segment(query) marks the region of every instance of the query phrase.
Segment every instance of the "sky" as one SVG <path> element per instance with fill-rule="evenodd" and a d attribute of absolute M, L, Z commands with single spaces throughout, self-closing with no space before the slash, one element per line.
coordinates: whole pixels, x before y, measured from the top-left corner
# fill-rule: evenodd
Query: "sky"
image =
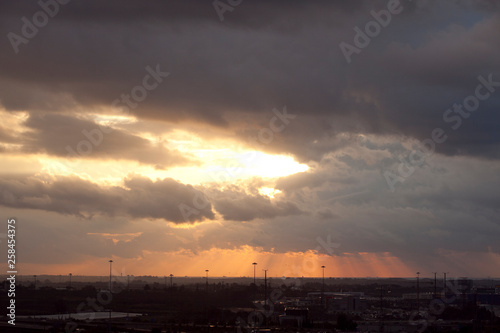
<path fill-rule="evenodd" d="M 449 272 L 449 276 L 500 277 L 500 59 L 500 3 L 486 0 L 285 1 L 272 0 L 160 1 L 41 0 L 0 2 L 0 216 L 4 220 L 0 248 L 7 253 L 7 219 L 16 219 L 16 259 L 19 274 L 107 275 L 111 258 L 115 275 L 204 276 L 207 268 L 212 276 L 252 276 L 255 262 L 258 277 L 265 268 L 272 277 L 322 276 L 337 277 L 390 277 L 433 276 L 433 272 Z"/>

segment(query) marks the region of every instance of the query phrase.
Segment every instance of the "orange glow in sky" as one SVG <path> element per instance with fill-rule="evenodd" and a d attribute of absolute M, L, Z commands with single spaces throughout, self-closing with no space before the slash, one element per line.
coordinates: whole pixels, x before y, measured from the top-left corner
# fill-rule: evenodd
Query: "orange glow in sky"
<path fill-rule="evenodd" d="M 256 276 L 264 276 L 263 269 L 268 269 L 268 277 L 322 277 L 322 271 L 321 266 L 325 265 L 325 276 L 332 277 L 374 277 L 413 276 L 413 269 L 405 265 L 397 258 L 387 253 L 381 254 L 368 253 L 350 254 L 339 256 L 330 256 L 318 254 L 312 251 L 304 252 L 272 253 L 248 246 L 231 250 L 223 249 L 213 249 L 195 254 L 189 251 L 165 252 L 143 252 L 142 257 L 129 259 L 113 257 L 113 275 L 156 275 L 160 276 L 172 274 L 176 276 L 205 276 L 205 269 L 209 269 L 209 276 L 225 276 L 234 277 L 253 276 L 253 262 L 257 262 Z M 24 271 L 27 275 L 32 271 L 41 274 L 66 274 L 71 271 L 73 275 L 107 275 L 109 271 L 108 259 L 102 258 L 91 258 L 78 264 L 58 265 L 47 265 L 39 266 L 34 264 L 24 265 Z"/>

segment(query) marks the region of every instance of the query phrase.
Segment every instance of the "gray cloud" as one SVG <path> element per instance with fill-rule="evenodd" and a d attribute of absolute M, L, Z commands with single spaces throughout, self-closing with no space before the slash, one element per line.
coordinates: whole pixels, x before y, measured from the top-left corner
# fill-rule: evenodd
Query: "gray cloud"
<path fill-rule="evenodd" d="M 190 203 L 197 192 L 192 188 L 168 179 L 154 182 L 143 178 L 130 178 L 125 181 L 125 188 L 103 188 L 91 183 L 73 178 L 64 178 L 47 183 L 35 178 L 12 180 L 3 179 L 0 185 L 2 204 L 9 207 L 34 208 L 49 211 L 39 213 L 46 220 L 51 220 L 56 212 L 87 217 L 92 210 L 96 216 L 86 222 L 91 226 L 85 227 L 71 215 L 73 227 L 81 232 L 144 233 L 129 242 L 112 243 L 97 236 L 83 236 L 94 242 L 101 253 L 119 255 L 127 258 L 140 256 L 143 251 L 170 251 L 185 249 L 194 253 L 213 248 L 232 249 L 248 245 L 279 253 L 291 251 L 305 251 L 319 248 L 318 237 L 325 241 L 327 236 L 341 245 L 333 250 L 336 256 L 356 256 L 363 253 L 390 253 L 410 266 L 424 267 L 430 271 L 438 266 L 444 269 L 460 269 L 444 254 L 452 252 L 475 254 L 500 253 L 497 240 L 500 229 L 498 218 L 498 178 L 499 164 L 495 162 L 464 157 L 445 157 L 437 155 L 405 181 L 394 193 L 389 191 L 380 173 L 381 161 L 378 154 L 388 154 L 387 147 L 393 146 L 368 140 L 359 143 L 366 148 L 359 150 L 349 148 L 343 152 L 344 159 L 324 158 L 314 170 L 278 179 L 283 192 L 273 200 L 257 195 L 252 185 L 261 186 L 261 182 L 254 180 L 245 184 L 251 187 L 246 190 L 243 185 L 233 185 L 220 190 L 210 189 L 211 209 L 218 212 L 229 220 L 201 225 L 195 232 L 185 229 L 167 229 L 164 224 L 144 220 L 150 218 L 176 221 L 182 217 L 172 215 L 180 202 Z M 57 230 L 67 230 L 58 222 L 52 221 L 47 224 Z M 82 247 L 76 249 L 86 254 L 99 255 L 96 251 Z M 461 273 L 470 275 L 479 274 L 461 267 Z M 203 217 L 215 219 L 208 207 Z M 65 237 L 62 232 L 53 234 L 54 239 Z M 395 157 L 391 157 L 394 166 L 400 161 Z M 251 220 L 251 223 L 234 223 L 242 220 Z"/>
<path fill-rule="evenodd" d="M 192 202 L 193 197 L 201 194 L 191 186 L 182 184 L 172 179 L 158 180 L 154 182 L 146 178 L 134 176 L 126 179 L 123 187 L 106 187 L 74 177 L 58 177 L 54 179 L 46 180 L 35 177 L 21 177 L 10 179 L 4 178 L 0 180 L 1 199 L 0 204 L 4 206 L 19 208 L 37 209 L 84 217 L 91 217 L 95 215 L 118 216 L 128 216 L 132 218 L 145 218 L 162 219 L 177 223 L 201 221 L 214 218 L 211 204 L 207 203 L 197 214 L 187 215 L 187 220 L 180 210 L 179 205 Z"/>
<path fill-rule="evenodd" d="M 121 159 L 135 161 L 145 164 L 150 164 L 160 169 L 187 164 L 195 165 L 200 164 L 186 154 L 182 154 L 175 150 L 170 150 L 164 147 L 163 143 L 155 144 L 145 139 L 124 130 L 102 126 L 90 120 L 79 119 L 73 116 L 68 116 L 57 114 L 44 114 L 32 113 L 24 124 L 29 130 L 22 134 L 20 139 L 15 141 L 23 146 L 18 150 L 28 153 L 46 153 L 54 156 L 74 158 Z M 0 141 L 13 142 L 8 136 L 3 140 L 0 134 Z"/>
<path fill-rule="evenodd" d="M 17 54 L 4 51 L 0 57 L 2 68 L 0 101 L 8 109 L 63 110 L 72 106 L 109 106 L 113 100 L 140 83 L 146 66 L 158 64 L 172 75 L 133 112 L 140 118 L 174 122 L 186 120 L 228 127 L 228 115 L 246 112 L 265 122 L 271 109 L 286 104 L 291 112 L 309 120 L 293 127 L 294 131 L 283 132 L 283 143 L 262 148 L 272 151 L 292 152 L 302 160 L 319 160 L 323 154 L 343 146 L 343 140 L 339 133 L 352 132 L 407 135 L 425 140 L 434 127 L 443 126 L 442 113 L 454 103 L 459 102 L 474 90 L 477 76 L 492 73 L 498 81 L 500 70 L 496 57 L 500 50 L 495 38 L 498 27 L 498 7 L 490 2 L 427 3 L 403 4 L 404 9 L 348 66 L 338 45 L 342 41 L 352 43 L 355 25 L 362 26 L 372 18 L 369 10 L 385 9 L 386 1 L 348 3 L 319 1 L 311 3 L 291 2 L 284 6 L 278 1 L 263 2 L 259 1 L 238 6 L 224 22 L 220 22 L 211 4 L 200 2 L 189 6 L 155 2 L 140 7 L 142 15 L 136 16 L 137 2 L 109 3 L 96 16 L 93 9 L 98 3 L 70 3 Z M 500 138 L 497 130 L 500 95 L 494 94 L 471 119 L 444 144 L 438 147 L 438 152 L 454 155 L 473 155 L 495 158 Z M 2 34 L 20 29 L 20 16 L 30 14 L 37 6 L 24 4 L 4 4 Z M 303 134 L 299 143 L 294 140 L 296 129 Z M 8 40 L 4 39 L 6 49 L 10 48 Z"/>
<path fill-rule="evenodd" d="M 120 256 L 138 256 L 141 249 L 154 250 L 232 248 L 248 244 L 279 252 L 314 250 L 317 236 L 332 235 L 341 246 L 337 253 L 389 252 L 404 260 L 426 268 L 448 251 L 498 254 L 499 151 L 500 93 L 498 87 L 456 131 L 442 118 L 446 110 L 475 92 L 479 75 L 500 81 L 499 4 L 493 1 L 402 1 L 404 8 L 348 65 L 338 45 L 342 41 L 353 43 L 354 29 L 373 19 L 369 11 L 384 9 L 388 1 L 268 1 L 243 2 L 220 23 L 211 2 L 150 2 L 146 4 L 130 1 L 72 1 L 15 55 L 7 38 L 3 38 L 0 59 L 0 104 L 10 112 L 29 111 L 30 117 L 25 124 L 30 131 L 12 136 L 7 128 L 0 128 L 0 142 L 22 144 L 21 152 L 67 156 L 66 145 L 75 147 L 82 138 L 81 130 L 95 128 L 85 113 L 101 112 L 121 95 L 142 82 L 146 66 L 156 66 L 172 74 L 132 112 L 139 120 L 157 120 L 156 134 L 167 128 L 202 128 L 210 135 L 246 141 L 268 126 L 274 109 L 286 105 L 288 112 L 297 116 L 268 144 L 258 144 L 254 149 L 292 155 L 301 162 L 313 162 L 309 171 L 278 179 L 274 187 L 284 192 L 272 200 L 257 193 L 258 184 L 212 189 L 211 205 L 190 216 L 190 222 L 214 219 L 217 211 L 225 220 L 194 233 L 153 226 L 129 243 L 118 242 Z M 132 176 L 120 187 L 105 187 L 74 177 L 44 180 L 35 176 L 0 180 L 1 205 L 9 207 L 43 210 L 42 215 L 53 218 L 55 212 L 80 217 L 94 216 L 90 221 L 161 219 L 178 223 L 184 221 L 177 205 L 191 202 L 200 191 L 170 179 L 154 181 Z M 197 163 L 191 157 L 135 136 L 133 126 L 125 126 L 111 132 L 89 157 L 131 160 L 164 168 Z M 428 139 L 435 127 L 443 127 L 449 140 L 436 146 L 437 152 L 392 192 L 388 191 L 382 172 L 397 169 L 401 159 L 411 152 L 412 139 Z M 36 2 L 0 2 L 0 35 L 21 31 L 21 16 L 29 17 L 39 8 Z M 93 238 L 96 249 L 110 251 L 110 240 L 99 242 Z M 121 231 L 138 232 L 127 224 Z M 91 253 L 80 244 L 78 252 Z M 7 144 L 0 151 L 10 152 Z"/>
<path fill-rule="evenodd" d="M 210 199 L 213 203 L 214 207 L 226 220 L 241 221 L 250 221 L 256 219 L 271 219 L 278 216 L 288 216 L 305 214 L 295 203 L 289 201 L 277 199 L 273 200 L 266 196 L 258 194 L 249 194 L 244 190 L 235 186 L 231 186 L 220 191 L 216 190 L 210 191 Z"/>

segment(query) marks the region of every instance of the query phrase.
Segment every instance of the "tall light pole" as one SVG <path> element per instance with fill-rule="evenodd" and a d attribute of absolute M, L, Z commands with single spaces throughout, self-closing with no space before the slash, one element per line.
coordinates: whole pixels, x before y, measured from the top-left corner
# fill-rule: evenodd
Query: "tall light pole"
<path fill-rule="evenodd" d="M 71 285 L 72 273 L 69 273 L 69 290 L 71 290 Z"/>
<path fill-rule="evenodd" d="M 209 324 L 208 307 L 208 274 L 209 270 L 207 269 L 205 270 L 206 274 L 206 286 L 205 303 L 205 313 L 206 319 L 207 329 L 208 331 Z"/>
<path fill-rule="evenodd" d="M 420 308 L 419 295 L 419 278 L 420 272 L 415 273 L 417 274 L 417 312 L 419 313 Z"/>
<path fill-rule="evenodd" d="M 265 291 L 264 289 L 265 293 L 265 305 L 264 305 L 267 310 L 266 306 L 267 308 L 267 271 L 268 271 L 267 269 L 263 269 L 263 270 L 265 273 L 265 289 L 264 287 Z"/>
<path fill-rule="evenodd" d="M 380 307 L 379 320 L 380 332 L 384 332 L 384 328 L 383 313 L 383 294 L 384 288 L 383 290 L 383 285 L 379 287 L 380 291 Z"/>
<path fill-rule="evenodd" d="M 324 274 L 325 270 L 325 266 L 323 266 L 325 265 L 321 266 L 322 270 L 322 287 L 321 300 L 321 304 L 324 308 L 324 297 L 325 281 L 325 276 Z"/>
<path fill-rule="evenodd" d="M 109 278 L 109 290 L 111 293 L 112 287 L 112 266 L 113 260 L 110 260 L 108 261 L 110 265 Z"/>
<path fill-rule="evenodd" d="M 170 283 L 171 289 L 173 286 L 173 280 L 172 280 L 174 275 L 172 274 L 168 275 L 170 276 Z"/>
<path fill-rule="evenodd" d="M 256 277 L 256 268 L 257 262 L 253 262 L 252 264 L 254 269 L 254 274 L 253 281 L 254 287 L 252 288 L 253 290 L 253 300 L 255 303 L 257 294 Z M 254 321 L 254 328 L 255 326 L 255 319 Z"/>
<path fill-rule="evenodd" d="M 256 268 L 257 262 L 256 262 L 252 263 L 252 264 L 254 268 L 254 274 L 253 283 L 256 284 Z"/>
<path fill-rule="evenodd" d="M 265 295 L 265 299 L 264 308 L 265 310 L 263 311 L 267 311 L 267 271 L 269 270 L 265 269 L 263 270 L 265 273 L 265 281 L 264 279 L 265 285 L 265 289 L 264 287 Z M 267 318 L 265 318 L 265 322 L 267 326 Z"/>
<path fill-rule="evenodd" d="M 443 284 L 443 290 L 444 296 L 446 299 L 447 291 L 447 274 L 450 272 L 443 272 L 444 277 Z"/>
<path fill-rule="evenodd" d="M 437 272 L 433 272 L 434 276 L 434 294 L 433 298 L 437 298 Z"/>
<path fill-rule="evenodd" d="M 109 284 L 109 288 L 110 296 L 111 298 L 112 282 L 112 266 L 113 260 L 109 260 L 110 268 Z M 108 329 L 108 332 L 111 332 L 111 305 L 109 308 Z"/>
<path fill-rule="evenodd" d="M 208 293 L 208 274 L 209 270 L 207 269 L 205 270 L 206 274 L 206 290 Z"/>

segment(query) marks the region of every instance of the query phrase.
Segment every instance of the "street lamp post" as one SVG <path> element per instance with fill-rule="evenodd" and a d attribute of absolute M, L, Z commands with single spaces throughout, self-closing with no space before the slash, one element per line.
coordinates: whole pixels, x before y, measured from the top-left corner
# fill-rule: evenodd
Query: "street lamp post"
<path fill-rule="evenodd" d="M 109 260 L 110 268 L 109 285 L 109 289 L 110 295 L 109 295 L 111 298 L 112 284 L 112 266 L 113 260 Z M 108 329 L 108 331 L 111 332 L 111 305 L 109 308 Z"/>
<path fill-rule="evenodd" d="M 324 308 L 324 297 L 325 281 L 325 276 L 324 274 L 325 270 L 325 266 L 323 266 L 325 265 L 321 266 L 322 270 L 322 287 L 321 300 L 321 304 Z"/>
<path fill-rule="evenodd" d="M 207 332 L 209 329 L 209 324 L 208 307 L 208 274 L 209 270 L 207 269 L 205 270 L 206 274 L 206 286 L 205 303 L 205 313 L 207 328 Z"/>
<path fill-rule="evenodd" d="M 208 293 L 208 274 L 209 270 L 207 269 L 205 270 L 206 274 L 206 290 Z"/>
<path fill-rule="evenodd" d="M 112 287 L 112 266 L 113 260 L 110 260 L 108 261 L 110 265 L 109 284 L 109 290 L 111 293 Z"/>
<path fill-rule="evenodd" d="M 380 302 L 379 307 L 380 305 L 379 316 L 379 322 L 380 332 L 384 332 L 384 328 L 383 313 L 383 286 L 381 286 L 380 288 L 379 286 L 380 292 Z"/>
<path fill-rule="evenodd" d="M 253 262 L 252 264 L 254 269 L 252 270 L 254 271 L 253 282 L 254 285 L 252 289 L 253 289 L 254 294 L 253 295 L 253 301 L 256 302 L 257 289 L 256 284 L 256 268 L 257 262 Z M 255 318 L 253 324 L 255 328 Z"/>
<path fill-rule="evenodd" d="M 450 272 L 443 272 L 444 276 L 443 285 L 443 293 L 445 298 L 446 298 L 447 292 L 447 274 Z"/>
<path fill-rule="evenodd" d="M 264 308 L 265 310 L 263 311 L 267 311 L 267 271 L 269 270 L 265 269 L 264 268 L 265 276 L 265 281 L 264 279 L 265 284 L 264 289 L 265 293 Z M 267 318 L 265 320 L 266 322 L 266 326 L 267 324 Z"/>
<path fill-rule="evenodd" d="M 420 272 L 415 273 L 417 274 L 417 311 L 419 314 L 420 309 L 419 292 L 419 278 Z"/>
<path fill-rule="evenodd" d="M 256 275 L 255 271 L 256 273 L 256 268 L 257 262 L 256 262 L 252 263 L 252 264 L 254 268 L 254 276 L 253 281 L 255 285 L 256 283 Z"/>
<path fill-rule="evenodd" d="M 269 270 L 265 269 L 263 270 L 265 273 L 265 281 L 264 279 L 265 284 L 264 288 L 265 294 L 265 306 L 267 306 L 267 271 Z"/>
<path fill-rule="evenodd" d="M 433 298 L 437 298 L 437 272 L 433 272 L 434 276 L 434 294 Z"/>

